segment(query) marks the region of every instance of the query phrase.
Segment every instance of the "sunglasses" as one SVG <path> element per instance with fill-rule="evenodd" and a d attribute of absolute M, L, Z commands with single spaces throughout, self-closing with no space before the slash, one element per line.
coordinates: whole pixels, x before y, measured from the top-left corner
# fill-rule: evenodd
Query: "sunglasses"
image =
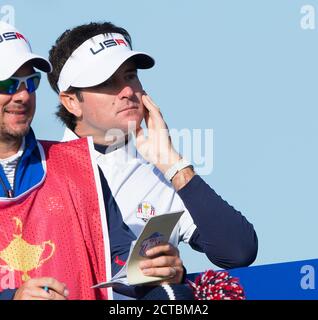
<path fill-rule="evenodd" d="M 32 74 L 24 77 L 14 77 L 14 76 L 6 80 L 2 81 L 0 81 L 0 93 L 3 94 L 15 94 L 18 90 L 21 84 L 24 83 L 28 93 L 32 93 L 33 92 L 38 88 L 40 81 L 41 77 L 41 73 L 40 72 L 36 72 Z"/>

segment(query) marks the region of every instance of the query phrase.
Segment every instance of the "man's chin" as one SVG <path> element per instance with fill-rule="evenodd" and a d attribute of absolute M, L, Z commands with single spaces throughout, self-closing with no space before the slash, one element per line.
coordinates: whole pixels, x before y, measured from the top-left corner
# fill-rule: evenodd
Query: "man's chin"
<path fill-rule="evenodd" d="M 22 138 L 27 135 L 30 129 L 30 127 L 24 127 L 26 128 L 12 129 L 6 130 L 6 131 L 2 133 L 2 135 L 6 140 L 10 141 L 14 140 L 18 140 Z"/>

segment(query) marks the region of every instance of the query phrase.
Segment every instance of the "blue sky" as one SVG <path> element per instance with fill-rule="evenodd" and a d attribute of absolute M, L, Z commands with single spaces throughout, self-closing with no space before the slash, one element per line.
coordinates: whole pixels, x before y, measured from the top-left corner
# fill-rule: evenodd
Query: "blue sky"
<path fill-rule="evenodd" d="M 157 60 L 154 69 L 140 72 L 140 77 L 145 88 L 159 106 L 170 128 L 179 129 L 213 129 L 213 172 L 203 177 L 220 195 L 239 210 L 253 223 L 259 238 L 259 253 L 255 265 L 316 258 L 318 216 L 317 192 L 318 170 L 317 134 L 318 34 L 317 28 L 305 30 L 301 27 L 301 7 L 312 3 L 308 1 L 198 0 L 164 0 L 158 1 L 136 0 L 101 1 L 96 0 L 82 1 L 5 0 L 0 2 L 0 19 L 8 19 L 7 5 L 13 7 L 15 24 L 30 39 L 34 51 L 45 56 L 57 37 L 67 28 L 92 21 L 110 21 L 127 29 L 132 36 L 134 49 L 149 52 Z M 63 129 L 53 115 L 56 109 L 57 97 L 49 88 L 47 81 L 44 76 L 38 94 L 37 112 L 33 127 L 40 139 L 61 139 Z M 182 246 L 182 257 L 189 271 L 197 271 L 212 267 L 203 255 Z"/>

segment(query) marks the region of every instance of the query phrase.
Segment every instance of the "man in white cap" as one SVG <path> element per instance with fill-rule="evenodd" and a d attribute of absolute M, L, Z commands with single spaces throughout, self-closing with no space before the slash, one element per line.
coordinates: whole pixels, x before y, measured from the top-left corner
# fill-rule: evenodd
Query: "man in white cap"
<path fill-rule="evenodd" d="M 109 259 L 110 252 L 106 217 L 103 196 L 97 193 L 100 183 L 97 169 L 92 164 L 89 145 L 85 139 L 63 144 L 37 141 L 30 126 L 35 110 L 35 91 L 38 87 L 42 75 L 33 68 L 46 72 L 52 71 L 51 65 L 46 59 L 32 53 L 29 42 L 24 35 L 8 24 L 0 22 L 0 58 L 3 63 L 0 70 L 0 244 L 0 267 L 12 275 L 14 282 L 13 289 L 0 288 L 0 299 L 112 299 L 112 289 L 91 289 L 92 285 L 106 281 L 111 277 Z M 173 250 L 169 263 L 179 266 L 181 271 L 172 275 L 177 279 L 183 276 L 182 262 Z M 167 281 L 178 281 L 171 279 Z"/>
<path fill-rule="evenodd" d="M 108 244 L 104 206 L 102 201 L 95 192 L 86 192 L 95 190 L 99 180 L 95 175 L 90 156 L 89 147 L 86 140 L 74 146 L 37 141 L 30 126 L 35 112 L 36 99 L 35 92 L 39 85 L 41 74 L 33 68 L 46 72 L 52 71 L 51 65 L 46 59 L 32 53 L 30 45 L 26 37 L 12 26 L 5 23 L 0 21 L 0 182 L 0 259 L 1 277 L 5 275 L 11 281 L 0 281 L 0 299 L 18 299 L 61 300 L 68 298 L 73 299 L 104 299 L 111 298 L 112 293 L 105 289 L 92 290 L 90 286 L 108 279 L 109 267 L 106 261 Z M 81 157 L 80 163 L 76 157 Z"/>
<path fill-rule="evenodd" d="M 39 153 L 33 133 L 30 127 L 35 111 L 35 92 L 39 85 L 41 77 L 41 73 L 34 70 L 36 68 L 44 72 L 51 72 L 51 64 L 42 57 L 32 53 L 29 43 L 25 37 L 13 27 L 0 21 L 0 58 L 1 62 L 0 75 L 0 192 L 1 200 L 15 199 L 22 196 L 32 188 L 36 188 L 40 184 L 45 174 L 41 163 L 38 159 Z M 5 291 L 0 296 L 2 298 L 12 298 L 14 293 L 16 299 L 46 298 L 51 295 L 41 288 L 49 284 L 56 299 L 65 299 L 66 286 L 53 278 L 42 277 L 25 282 L 19 290 Z M 0 225 L 0 231 L 5 232 L 5 226 Z M 18 163 L 21 164 L 17 170 Z"/>
<path fill-rule="evenodd" d="M 50 51 L 49 59 L 53 66 L 53 72 L 47 75 L 51 86 L 59 95 L 60 103 L 57 115 L 67 126 L 63 140 L 67 141 L 80 137 L 93 136 L 97 162 L 103 174 L 103 189 L 111 191 L 108 206 L 109 217 L 117 227 L 115 231 L 110 230 L 111 245 L 124 244 L 126 238 L 137 238 L 149 217 L 177 210 L 186 210 L 169 241 L 175 246 L 181 241 L 188 243 L 195 249 L 205 253 L 214 264 L 226 268 L 246 266 L 253 262 L 257 253 L 257 237 L 253 227 L 243 216 L 219 196 L 195 173 L 192 165 L 175 150 L 170 140 L 166 125 L 159 109 L 143 90 L 137 74 L 137 69 L 151 68 L 154 64 L 154 59 L 146 53 L 133 51 L 130 37 L 127 31 L 110 23 L 106 22 L 82 25 L 66 31 L 59 37 Z M 162 257 L 144 262 L 141 267 L 146 275 L 162 264 Z M 124 263 L 127 257 L 127 251 L 112 256 L 112 266 L 115 271 L 117 266 Z M 167 245 L 158 249 L 163 254 L 170 255 L 171 246 Z M 148 138 L 144 135 L 141 124 L 144 118 L 148 129 Z M 133 141 L 131 133 L 136 135 L 136 150 Z M 174 268 L 179 272 L 180 266 Z"/>

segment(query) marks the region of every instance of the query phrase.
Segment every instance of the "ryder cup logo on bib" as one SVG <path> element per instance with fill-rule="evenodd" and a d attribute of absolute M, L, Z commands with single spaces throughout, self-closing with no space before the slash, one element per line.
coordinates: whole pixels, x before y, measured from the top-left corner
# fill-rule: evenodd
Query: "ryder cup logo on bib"
<path fill-rule="evenodd" d="M 136 214 L 138 219 L 139 218 L 145 221 L 149 220 L 151 217 L 155 216 L 156 212 L 155 213 L 155 208 L 148 202 L 143 202 L 138 205 L 137 214 Z"/>

